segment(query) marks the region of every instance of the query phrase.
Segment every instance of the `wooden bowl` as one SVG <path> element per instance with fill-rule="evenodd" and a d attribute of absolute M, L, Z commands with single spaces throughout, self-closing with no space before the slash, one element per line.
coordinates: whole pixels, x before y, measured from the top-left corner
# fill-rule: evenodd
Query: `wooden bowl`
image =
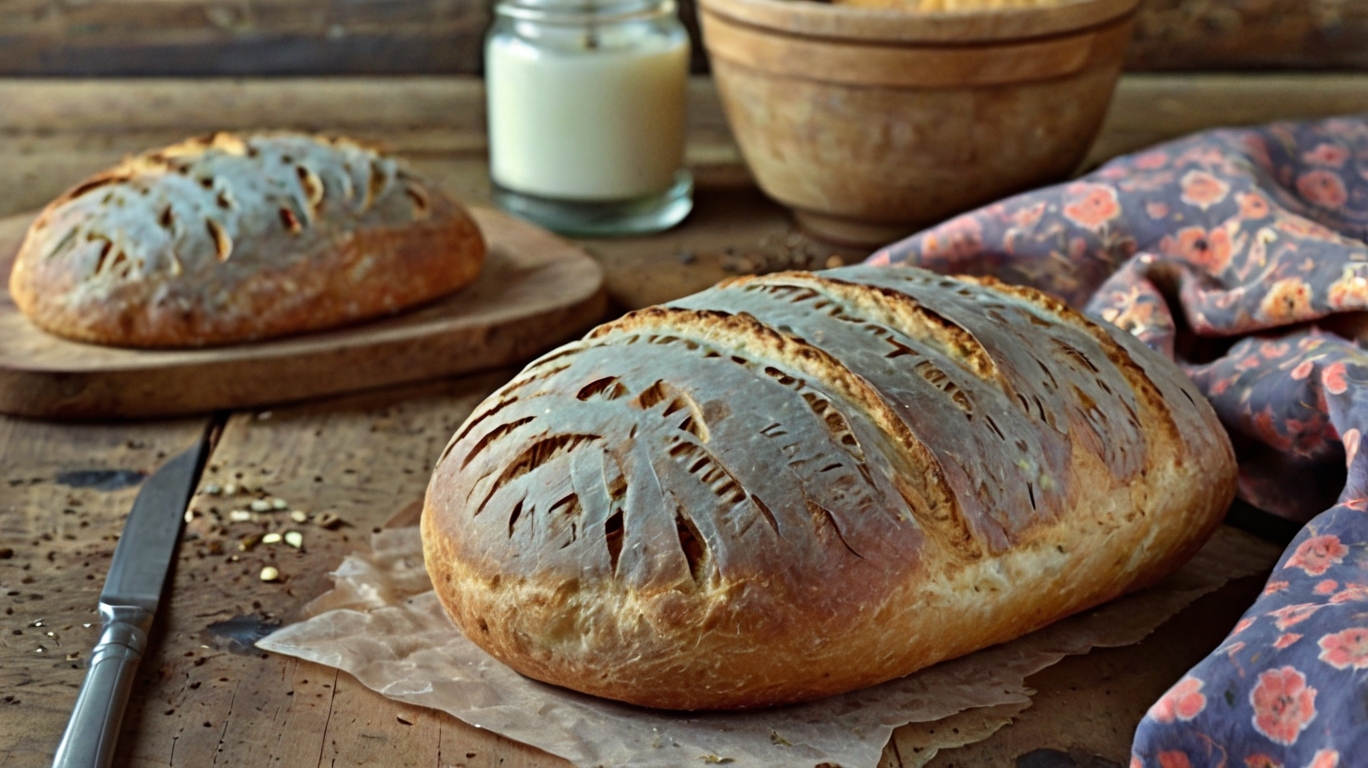
<path fill-rule="evenodd" d="M 971 12 L 931 13 L 863 8 L 799 0 L 699 0 L 704 41 L 729 122 L 755 179 L 768 195 L 792 209 L 800 226 L 823 239 L 855 245 L 881 245 L 955 214 L 1017 192 L 1062 179 L 1075 170 L 1098 132 L 1119 74 L 1137 0 L 1070 0 L 1054 6 Z"/>

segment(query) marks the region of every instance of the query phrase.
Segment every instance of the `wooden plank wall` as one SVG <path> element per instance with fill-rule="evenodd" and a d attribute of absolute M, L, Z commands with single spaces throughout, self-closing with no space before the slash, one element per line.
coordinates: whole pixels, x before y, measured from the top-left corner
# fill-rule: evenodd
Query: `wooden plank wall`
<path fill-rule="evenodd" d="M 0 76 L 147 76 L 478 73 L 481 68 L 481 44 L 493 0 L 0 0 Z M 1143 0 L 1129 57 L 1131 70 L 1296 69 L 1368 69 L 1368 0 Z M 694 29 L 694 0 L 680 0 L 682 17 Z M 707 66 L 701 52 L 694 59 L 698 72 Z"/>
<path fill-rule="evenodd" d="M 1272 68 L 1295 69 L 1368 69 L 1368 0 L 1143 0 L 1128 57 L 1128 68 L 1135 70 L 1219 70 Z"/>
<path fill-rule="evenodd" d="M 482 36 L 489 22 L 490 0 L 0 0 L 0 76 L 54 75 L 69 76 L 219 75 L 469 73 L 480 69 Z"/>

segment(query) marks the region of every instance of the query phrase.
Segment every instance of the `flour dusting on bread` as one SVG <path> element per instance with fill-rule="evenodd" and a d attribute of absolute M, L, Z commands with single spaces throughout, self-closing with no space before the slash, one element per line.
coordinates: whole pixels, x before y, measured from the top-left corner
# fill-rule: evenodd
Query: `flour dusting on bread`
<path fill-rule="evenodd" d="M 1157 580 L 1191 557 L 1219 522 L 1234 492 L 1234 454 L 1212 410 L 1176 367 L 1116 328 L 1094 323 L 1047 295 L 982 279 L 952 279 L 915 269 L 857 267 L 736 279 L 669 304 L 633 312 L 536 361 L 474 411 L 436 465 L 422 519 L 428 569 L 448 613 L 475 642 L 525 675 L 585 692 L 653 707 L 699 709 L 764 706 L 799 701 L 875 684 L 1022 634 Z"/>
<path fill-rule="evenodd" d="M 349 140 L 288 133 L 240 135 L 218 133 L 130 158 L 80 184 L 52 203 L 31 227 L 11 275 L 10 290 L 21 310 L 44 330 L 73 339 L 120 346 L 183 347 L 250 341 L 337 326 L 433 299 L 471 283 L 481 267 L 485 247 L 468 213 L 394 158 Z"/>

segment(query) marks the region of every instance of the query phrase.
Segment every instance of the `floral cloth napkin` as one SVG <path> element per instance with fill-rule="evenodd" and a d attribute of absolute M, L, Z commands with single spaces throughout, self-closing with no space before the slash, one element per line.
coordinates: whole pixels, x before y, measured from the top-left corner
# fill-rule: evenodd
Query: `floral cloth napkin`
<path fill-rule="evenodd" d="M 1136 731 L 1130 768 L 1327 768 L 1368 765 L 1368 457 L 1358 451 L 1368 423 L 1368 355 L 1359 345 L 1368 329 L 1368 117 L 1206 132 L 1115 160 L 1077 181 L 1020 195 L 957 218 L 875 253 L 867 263 L 916 265 L 949 273 L 990 274 L 1055 293 L 1092 315 L 1119 325 L 1179 362 L 1207 395 L 1232 437 L 1240 462 L 1240 495 L 1255 506 L 1306 524 L 1277 564 L 1264 592 L 1221 645 L 1154 704 Z"/>

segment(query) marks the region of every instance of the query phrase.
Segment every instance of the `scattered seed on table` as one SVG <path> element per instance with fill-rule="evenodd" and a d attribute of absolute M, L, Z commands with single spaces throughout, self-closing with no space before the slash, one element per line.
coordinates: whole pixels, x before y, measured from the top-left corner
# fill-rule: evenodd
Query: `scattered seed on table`
<path fill-rule="evenodd" d="M 297 523 L 305 523 L 308 519 L 308 514 L 301 510 L 294 510 L 290 512 L 290 519 Z"/>
<path fill-rule="evenodd" d="M 217 483 L 209 483 L 204 489 L 204 493 L 210 495 L 220 495 L 223 490 Z"/>
<path fill-rule="evenodd" d="M 336 513 L 328 512 L 320 515 L 314 520 L 317 525 L 326 529 L 332 529 L 341 525 L 343 521 Z"/>
<path fill-rule="evenodd" d="M 271 566 L 267 566 L 262 569 L 259 577 L 262 582 L 273 582 L 279 580 L 280 574 L 277 568 Z"/>
<path fill-rule="evenodd" d="M 281 533 L 276 532 L 271 532 L 264 535 L 261 540 L 263 544 L 278 544 L 282 539 Z"/>
<path fill-rule="evenodd" d="M 230 520 L 233 522 L 246 522 L 251 520 L 251 513 L 246 510 L 237 509 L 230 512 Z"/>
<path fill-rule="evenodd" d="M 279 498 L 273 498 L 270 503 L 271 507 L 275 510 L 285 510 L 289 508 L 289 504 L 286 500 Z"/>
<path fill-rule="evenodd" d="M 252 500 L 250 507 L 253 512 L 266 512 L 271 510 L 272 508 L 271 502 L 263 499 Z"/>
<path fill-rule="evenodd" d="M 238 488 L 235 483 L 227 483 L 223 488 L 223 494 L 226 496 L 233 496 L 237 494 Z"/>
<path fill-rule="evenodd" d="M 287 544 L 297 549 L 302 548 L 303 540 L 303 534 L 297 531 L 289 531 L 284 534 L 284 539 Z"/>
<path fill-rule="evenodd" d="M 262 540 L 262 536 L 258 534 L 254 534 L 244 538 L 239 541 L 239 551 L 250 551 Z"/>

